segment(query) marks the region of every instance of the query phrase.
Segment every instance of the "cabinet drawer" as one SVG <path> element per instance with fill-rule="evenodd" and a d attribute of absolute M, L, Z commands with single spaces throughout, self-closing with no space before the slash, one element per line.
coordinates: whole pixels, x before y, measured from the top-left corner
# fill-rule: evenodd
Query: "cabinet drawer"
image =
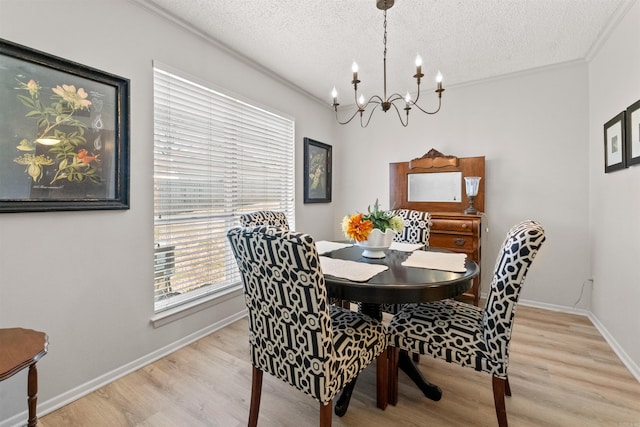
<path fill-rule="evenodd" d="M 441 219 L 432 219 L 431 226 L 431 231 L 443 231 L 460 233 L 469 234 L 473 234 L 473 219 Z"/>
<path fill-rule="evenodd" d="M 431 233 L 429 240 L 429 246 L 440 248 L 444 248 L 457 251 L 473 252 L 474 248 L 474 241 L 473 236 L 458 235 Z"/>

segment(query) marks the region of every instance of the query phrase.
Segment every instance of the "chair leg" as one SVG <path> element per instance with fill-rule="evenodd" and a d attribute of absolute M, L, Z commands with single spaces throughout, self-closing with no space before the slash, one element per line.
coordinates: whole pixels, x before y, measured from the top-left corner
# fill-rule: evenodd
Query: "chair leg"
<path fill-rule="evenodd" d="M 326 404 L 320 403 L 320 427 L 331 427 L 332 421 L 332 401 L 330 401 Z"/>
<path fill-rule="evenodd" d="M 511 396 L 511 392 L 509 382 L 508 376 L 506 379 L 505 389 L 505 393 L 507 396 Z"/>
<path fill-rule="evenodd" d="M 376 364 L 376 370 L 377 378 L 376 376 L 377 392 L 377 407 L 383 410 L 386 409 L 388 402 L 388 379 L 388 350 L 386 349 L 377 357 Z"/>
<path fill-rule="evenodd" d="M 495 408 L 499 427 L 508 427 L 507 417 L 505 405 L 505 396 L 507 380 L 504 378 L 500 378 L 493 375 L 492 380 L 494 399 Z"/>
<path fill-rule="evenodd" d="M 398 359 L 399 349 L 394 347 L 388 347 L 387 351 L 388 353 L 388 358 L 389 362 L 388 367 L 388 402 L 392 405 L 396 406 L 398 399 Z"/>
<path fill-rule="evenodd" d="M 248 427 L 256 427 L 257 425 L 260 404 L 261 396 L 262 381 L 263 377 L 263 371 L 253 365 L 252 378 L 252 386 L 250 407 L 250 411 L 248 423 Z"/>

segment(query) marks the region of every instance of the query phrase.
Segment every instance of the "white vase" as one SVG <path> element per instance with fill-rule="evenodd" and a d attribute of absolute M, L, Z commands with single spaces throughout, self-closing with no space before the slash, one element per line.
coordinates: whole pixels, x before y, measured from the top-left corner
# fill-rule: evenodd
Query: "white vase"
<path fill-rule="evenodd" d="M 367 240 L 362 242 L 357 243 L 358 246 L 364 249 L 363 256 L 367 258 L 384 258 L 385 254 L 384 250 L 389 248 L 392 243 L 396 233 L 393 229 L 387 229 L 384 233 L 378 229 L 373 229 L 369 235 Z"/>

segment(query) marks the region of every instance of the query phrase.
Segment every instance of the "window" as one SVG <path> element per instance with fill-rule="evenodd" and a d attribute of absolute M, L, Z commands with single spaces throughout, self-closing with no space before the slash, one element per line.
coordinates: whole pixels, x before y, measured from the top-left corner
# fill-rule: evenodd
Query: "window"
<path fill-rule="evenodd" d="M 227 229 L 239 225 L 239 214 L 259 210 L 278 210 L 286 213 L 289 222 L 294 228 L 294 122 L 289 118 L 211 88 L 208 84 L 185 78 L 167 66 L 154 63 L 154 206 L 155 258 L 155 311 L 159 312 L 204 296 L 214 295 L 241 286 L 235 261 L 226 237 Z"/>

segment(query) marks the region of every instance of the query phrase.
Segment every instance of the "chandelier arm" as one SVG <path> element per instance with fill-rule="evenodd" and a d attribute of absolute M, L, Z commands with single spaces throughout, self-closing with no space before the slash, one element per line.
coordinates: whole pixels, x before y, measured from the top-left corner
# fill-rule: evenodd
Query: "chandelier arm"
<path fill-rule="evenodd" d="M 395 104 L 391 104 L 394 108 L 403 127 L 407 127 L 408 123 L 408 110 L 405 111 L 407 111 L 406 116 L 406 121 L 407 122 L 403 121 L 402 116 L 399 110 Z"/>
<path fill-rule="evenodd" d="M 398 100 L 404 100 L 404 96 L 398 93 L 394 93 L 390 95 L 387 101 L 388 102 L 392 103 Z"/>
<path fill-rule="evenodd" d="M 356 87 L 354 90 L 354 101 L 356 105 L 359 105 L 358 100 L 358 90 Z"/>
<path fill-rule="evenodd" d="M 362 114 L 361 117 L 360 123 L 362 128 L 366 128 L 368 126 L 372 116 L 376 109 L 375 107 L 373 108 L 372 108 L 367 119 L 366 123 L 363 126 L 362 118 Z M 376 104 L 378 104 L 377 102 Z"/>
<path fill-rule="evenodd" d="M 416 98 L 413 102 L 413 104 L 417 103 L 420 97 L 420 83 L 418 80 L 417 87 L 417 91 Z"/>
<path fill-rule="evenodd" d="M 431 112 L 425 110 L 418 105 L 415 102 L 411 105 L 413 105 L 418 108 L 418 109 L 424 113 L 431 115 L 438 113 L 441 107 L 441 99 L 439 96 L 438 101 L 438 105 L 437 109 Z"/>
<path fill-rule="evenodd" d="M 381 97 L 377 95 L 374 95 L 369 98 L 369 99 L 362 107 L 362 109 L 366 109 L 367 108 L 369 104 L 374 104 L 379 105 L 383 103 L 384 102 L 382 98 Z"/>
<path fill-rule="evenodd" d="M 353 114 L 347 121 L 343 122 L 340 121 L 338 117 L 338 112 L 336 108 L 335 112 L 336 116 L 336 120 L 340 125 L 344 125 L 350 123 L 355 117 L 360 110 L 356 110 Z"/>

